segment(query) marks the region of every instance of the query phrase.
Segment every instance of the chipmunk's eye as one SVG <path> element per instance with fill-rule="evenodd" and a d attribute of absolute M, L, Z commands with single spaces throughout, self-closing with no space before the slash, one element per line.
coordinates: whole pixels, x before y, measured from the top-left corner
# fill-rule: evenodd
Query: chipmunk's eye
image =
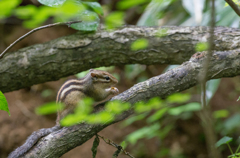
<path fill-rule="evenodd" d="M 107 80 L 111 80 L 110 79 L 108 76 L 104 78 Z"/>

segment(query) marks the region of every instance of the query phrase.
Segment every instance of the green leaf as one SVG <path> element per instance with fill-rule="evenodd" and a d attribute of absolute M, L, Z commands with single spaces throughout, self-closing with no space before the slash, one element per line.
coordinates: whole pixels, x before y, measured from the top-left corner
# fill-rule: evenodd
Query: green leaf
<path fill-rule="evenodd" d="M 151 138 L 155 136 L 157 136 L 155 135 L 159 132 L 160 126 L 160 124 L 156 123 L 152 125 L 147 127 L 144 127 L 132 133 L 127 136 L 126 140 L 132 144 L 135 144 L 137 141 L 138 140 L 142 138 Z"/>
<path fill-rule="evenodd" d="M 75 110 L 75 114 L 78 115 L 87 115 L 91 113 L 93 108 L 93 106 L 92 106 L 94 102 L 92 98 L 87 97 L 79 101 L 77 106 Z"/>
<path fill-rule="evenodd" d="M 239 101 L 240 99 L 240 95 L 239 98 L 236 100 Z"/>
<path fill-rule="evenodd" d="M 217 147 L 218 147 L 224 144 L 227 144 L 232 141 L 233 138 L 226 136 L 223 137 L 223 138 L 218 141 L 215 145 Z"/>
<path fill-rule="evenodd" d="M 195 48 L 196 52 L 200 52 L 208 50 L 209 46 L 210 45 L 206 42 L 201 42 L 197 43 L 197 44 Z"/>
<path fill-rule="evenodd" d="M 148 112 L 144 112 L 144 113 L 136 115 L 137 116 L 133 116 L 127 119 L 123 122 L 123 125 L 124 127 L 129 125 L 136 121 L 144 119 L 148 114 Z"/>
<path fill-rule="evenodd" d="M 2 110 L 8 112 L 8 113 L 10 117 L 10 114 L 7 101 L 5 97 L 1 91 L 0 92 L 0 110 Z"/>
<path fill-rule="evenodd" d="M 100 141 L 98 136 L 96 135 L 95 139 L 94 140 L 93 145 L 91 149 L 93 158 L 95 158 L 97 153 L 97 148 L 99 144 Z"/>
<path fill-rule="evenodd" d="M 206 92 L 207 102 L 209 102 L 214 95 L 218 88 L 220 83 L 221 79 L 215 79 L 208 81 L 206 85 Z"/>
<path fill-rule="evenodd" d="M 114 117 L 114 115 L 106 111 L 102 111 L 102 112 L 95 114 L 89 115 L 86 117 L 86 121 L 89 123 L 95 124 L 100 123 L 108 123 L 112 121 L 113 121 Z"/>
<path fill-rule="evenodd" d="M 35 109 L 36 114 L 40 115 L 44 115 L 56 113 L 58 110 L 62 110 L 64 106 L 63 104 L 54 102 L 51 102 L 40 106 Z"/>
<path fill-rule="evenodd" d="M 156 112 L 146 120 L 148 121 L 146 122 L 150 123 L 154 122 L 158 120 L 167 112 L 169 108 L 164 108 L 162 109 L 161 109 Z"/>
<path fill-rule="evenodd" d="M 224 126 L 224 131 L 228 133 L 229 132 L 239 127 L 240 117 L 240 113 L 239 115 L 238 113 L 234 115 L 225 120 L 223 124 Z"/>
<path fill-rule="evenodd" d="M 108 102 L 105 107 L 106 107 L 106 111 L 110 112 L 114 114 L 118 114 L 129 109 L 130 109 L 131 105 L 130 107 L 130 103 L 126 102 L 127 103 L 122 103 L 121 101 L 117 100 L 109 102 Z"/>
<path fill-rule="evenodd" d="M 217 110 L 219 111 L 214 111 L 213 114 L 214 118 L 218 119 L 219 118 L 225 118 L 229 116 L 229 111 L 225 110 Z"/>
<path fill-rule="evenodd" d="M 194 111 L 198 111 L 201 110 L 201 106 L 200 103 L 196 102 L 192 102 L 194 103 L 191 103 L 177 107 L 176 107 L 169 109 L 168 113 L 171 115 L 179 115 L 184 112 Z"/>
<path fill-rule="evenodd" d="M 51 7 L 55 7 L 63 5 L 63 3 L 67 0 L 38 0 L 40 3 Z"/>
<path fill-rule="evenodd" d="M 0 0 L 0 19 L 3 19 L 9 17 L 14 9 L 15 8 L 21 3 L 21 0 Z"/>
<path fill-rule="evenodd" d="M 81 2 L 86 5 L 98 14 L 101 15 L 103 15 L 103 10 L 101 6 L 98 2 Z"/>
<path fill-rule="evenodd" d="M 131 8 L 135 6 L 143 4 L 147 2 L 149 2 L 149 0 L 122 0 L 117 3 L 117 8 L 121 10 L 123 10 Z"/>
<path fill-rule="evenodd" d="M 122 141 L 120 144 L 120 146 L 123 148 L 121 149 L 125 149 L 127 146 L 127 145 L 126 141 Z"/>
<path fill-rule="evenodd" d="M 167 98 L 167 102 L 170 103 L 180 103 L 178 104 L 183 103 L 184 103 L 190 100 L 191 96 L 190 94 L 186 93 L 176 93 L 171 95 Z"/>
<path fill-rule="evenodd" d="M 147 39 L 145 39 L 141 38 L 143 39 L 138 39 L 131 44 L 131 50 L 135 51 L 145 49 L 148 47 L 149 43 Z"/>
<path fill-rule="evenodd" d="M 61 126 L 71 126 L 82 122 L 85 121 L 88 116 L 89 115 L 83 115 L 85 114 L 79 115 L 73 114 L 69 114 L 60 121 Z"/>
<path fill-rule="evenodd" d="M 91 11 L 86 10 L 78 14 L 77 18 L 74 18 L 74 20 L 78 20 L 83 22 L 72 24 L 71 23 L 71 27 L 77 30 L 86 31 L 96 31 L 99 25 L 100 20 L 97 14 L 96 13 Z"/>
<path fill-rule="evenodd" d="M 36 6 L 32 5 L 29 5 L 25 6 L 21 6 L 15 9 L 14 12 L 14 13 L 18 18 L 23 19 L 27 19 L 31 17 L 35 14 L 37 14 L 38 8 Z"/>
<path fill-rule="evenodd" d="M 125 16 L 124 12 L 117 11 L 110 13 L 105 19 L 105 24 L 107 29 L 112 29 L 122 26 L 124 23 L 124 14 Z"/>

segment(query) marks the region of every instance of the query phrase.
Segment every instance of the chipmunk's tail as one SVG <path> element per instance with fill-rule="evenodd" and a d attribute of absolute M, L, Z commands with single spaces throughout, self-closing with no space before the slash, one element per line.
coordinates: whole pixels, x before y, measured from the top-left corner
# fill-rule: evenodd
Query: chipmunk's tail
<path fill-rule="evenodd" d="M 34 132 L 28 137 L 26 141 L 23 145 L 19 147 L 9 154 L 8 158 L 18 158 L 22 156 L 33 147 L 38 140 L 43 137 L 51 133 L 60 129 L 62 127 L 58 125 L 55 126 L 50 128 L 44 128 Z"/>

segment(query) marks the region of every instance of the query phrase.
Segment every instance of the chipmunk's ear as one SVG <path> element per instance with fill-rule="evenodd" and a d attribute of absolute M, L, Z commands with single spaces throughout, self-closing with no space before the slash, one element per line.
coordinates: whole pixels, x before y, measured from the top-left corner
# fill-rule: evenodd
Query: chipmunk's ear
<path fill-rule="evenodd" d="M 96 73 L 92 72 L 91 73 L 91 77 L 93 81 L 97 81 L 98 79 L 98 75 Z"/>
<path fill-rule="evenodd" d="M 91 76 L 93 77 L 97 77 L 96 73 L 93 73 L 92 71 Z"/>

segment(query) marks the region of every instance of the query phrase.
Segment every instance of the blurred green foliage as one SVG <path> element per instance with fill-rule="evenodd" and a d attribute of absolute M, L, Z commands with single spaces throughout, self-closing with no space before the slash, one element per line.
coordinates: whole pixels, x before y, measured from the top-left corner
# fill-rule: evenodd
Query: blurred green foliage
<path fill-rule="evenodd" d="M 158 26 L 167 25 L 190 26 L 200 25 L 205 26 L 210 23 L 210 5 L 209 1 L 203 0 L 194 1 L 184 0 L 180 1 L 174 0 L 120 0 L 117 4 L 117 10 L 108 14 L 104 19 L 106 28 L 111 29 L 125 25 L 124 19 L 127 15 L 125 10 L 140 6 L 144 9 L 143 13 L 139 19 L 136 25 L 145 26 Z M 22 0 L 0 0 L 0 21 L 13 15 L 23 20 L 23 26 L 30 28 L 36 27 L 43 24 L 48 19 L 53 17 L 54 22 L 65 22 L 71 20 L 81 20 L 81 23 L 73 24 L 70 26 L 78 30 L 89 31 L 95 31 L 100 23 L 100 16 L 104 16 L 102 6 L 97 2 L 86 2 L 79 0 L 37 0 L 44 5 L 37 7 L 33 5 L 19 6 Z M 137 115 L 129 118 L 122 124 L 126 126 L 140 120 L 146 120 L 147 126 L 142 128 L 127 136 L 125 143 L 136 143 L 139 139 L 156 137 L 159 139 L 165 139 L 170 130 L 174 129 L 174 124 L 177 119 L 186 119 L 190 118 L 192 113 L 201 109 L 200 104 L 195 102 L 191 103 L 186 103 L 192 95 L 177 93 L 163 100 L 155 97 L 147 102 L 139 102 L 134 105 L 134 109 Z M 79 103 L 74 113 L 62 120 L 62 124 L 68 126 L 84 121 L 91 123 L 103 123 L 110 122 L 118 114 L 129 109 L 130 105 L 117 102 L 111 102 L 106 105 L 106 111 L 95 114 L 91 114 L 93 101 L 86 99 Z M 235 130 L 239 128 L 240 114 L 236 113 L 231 116 L 229 112 L 225 109 L 213 112 L 213 116 L 220 124 L 219 131 L 222 135 L 231 133 Z M 216 1 L 216 24 L 222 26 L 239 27 L 239 18 L 231 7 L 226 7 L 225 1 Z M 147 66 L 139 65 L 125 65 L 125 77 L 129 80 L 135 80 L 138 82 L 148 79 L 144 73 Z M 210 80 L 207 85 L 207 97 L 208 103 L 214 95 L 219 85 L 220 80 Z M 56 112 L 59 107 L 54 103 L 50 103 L 36 109 L 36 113 L 41 114 L 48 114 Z M 148 48 L 149 41 L 146 39 L 141 39 L 133 42 L 131 48 L 135 51 Z M 9 112 L 4 95 L 0 93 L 0 109 Z M 208 44 L 205 42 L 199 42 L 195 48 L 197 52 L 208 50 Z M 159 30 L 155 35 L 160 38 L 167 35 L 168 27 Z M 41 95 L 46 97 L 52 94 L 48 91 L 44 91 Z M 79 77 L 83 77 L 88 72 L 84 72 L 77 75 Z M 164 124 L 166 116 L 170 120 L 167 125 Z M 168 106 L 174 104 L 182 104 L 177 107 Z M 168 154 L 169 150 L 165 150 L 164 156 Z M 120 78 L 118 74 L 116 78 Z"/>
<path fill-rule="evenodd" d="M 230 143 L 233 139 L 233 138 L 226 136 L 223 137 L 223 138 L 218 141 L 215 145 L 217 147 L 221 146 L 221 145 Z"/>
<path fill-rule="evenodd" d="M 197 44 L 195 50 L 196 48 L 196 52 L 198 52 L 207 51 L 209 47 L 207 42 L 201 42 Z"/>
<path fill-rule="evenodd" d="M 21 0 L 1 0 L 0 3 L 0 11 L 1 9 L 0 14 L 0 20 L 8 17 L 11 16 L 13 9 L 15 9 L 21 2 Z"/>
<path fill-rule="evenodd" d="M 129 9 L 136 6 L 143 4 L 145 4 L 151 1 L 149 0 L 122 0 L 118 2 L 117 5 L 117 9 L 122 10 Z"/>
<path fill-rule="evenodd" d="M 35 109 L 35 113 L 39 115 L 46 115 L 55 113 L 59 110 L 62 110 L 64 107 L 64 105 L 60 103 L 52 102 L 48 102 L 50 103 L 47 103 L 38 107 Z"/>
<path fill-rule="evenodd" d="M 105 24 L 107 29 L 112 29 L 122 26 L 124 23 L 124 19 L 125 13 L 121 11 L 115 11 L 111 13 L 105 18 Z"/>

